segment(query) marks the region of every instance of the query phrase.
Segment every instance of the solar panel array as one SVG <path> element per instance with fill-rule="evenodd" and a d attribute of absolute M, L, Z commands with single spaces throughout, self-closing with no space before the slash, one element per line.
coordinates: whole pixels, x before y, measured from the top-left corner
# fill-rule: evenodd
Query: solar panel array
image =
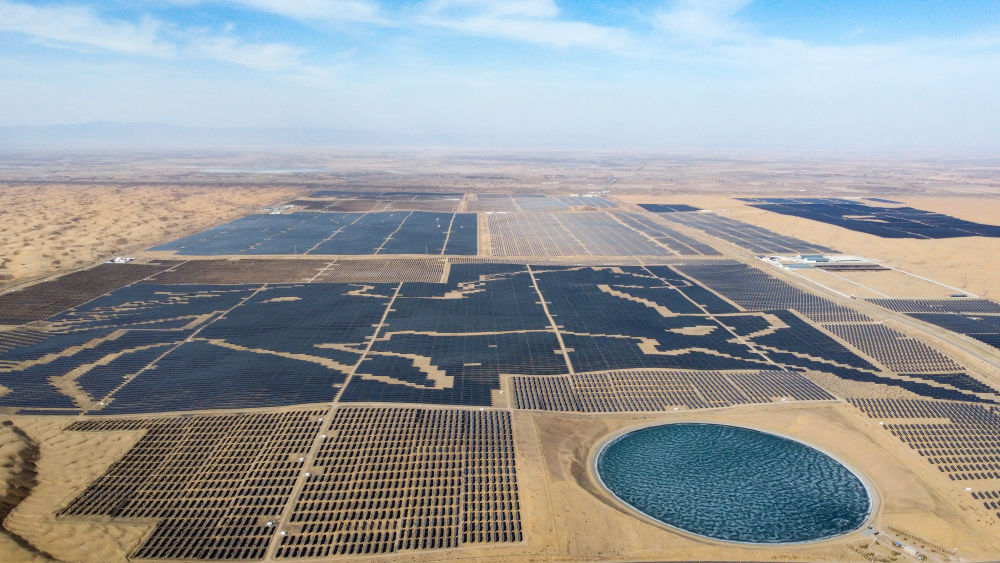
<path fill-rule="evenodd" d="M 296 499 L 275 556 L 282 558 L 378 555 L 406 550 L 452 548 L 472 544 L 522 541 L 522 534 L 510 414 L 505 411 L 481 411 L 359 407 L 338 409 L 309 470 L 310 474 Z"/>
<path fill-rule="evenodd" d="M 7 390 L 0 398 L 0 407 L 64 409 L 74 412 L 100 400 L 122 383 L 124 377 L 142 370 L 159 355 L 185 338 L 190 331 L 127 331 L 94 330 L 63 334 L 53 334 L 44 339 L 0 353 L 0 382 Z M 61 384 L 67 374 L 73 374 L 73 387 Z"/>
<path fill-rule="evenodd" d="M 492 391 L 499 389 L 499 373 L 550 374 L 566 373 L 567 369 L 556 335 L 544 313 L 530 275 L 523 264 L 451 264 L 448 284 L 403 284 L 387 315 L 381 331 L 341 397 L 344 402 L 388 401 L 412 403 L 492 405 Z"/>
<path fill-rule="evenodd" d="M 978 405 L 937 401 L 890 399 L 871 399 L 857 398 L 849 401 L 871 418 L 884 419 L 883 427 L 910 447 L 954 481 L 983 480 L 1000 480 L 1000 417 L 994 410 Z M 898 422 L 899 419 L 915 419 L 921 422 Z"/>
<path fill-rule="evenodd" d="M 141 559 L 203 559 L 226 560 L 262 559 L 277 528 L 272 524 L 279 520 L 303 466 L 302 460 L 323 423 L 320 418 L 326 410 L 302 410 L 292 412 L 154 419 L 86 420 L 72 423 L 66 430 L 80 432 L 145 431 L 138 443 L 60 513 L 60 517 L 91 521 L 102 516 L 117 521 L 139 519 L 156 521 L 154 529 L 130 556 Z"/>
<path fill-rule="evenodd" d="M 638 206 L 648 211 L 655 213 L 688 212 L 701 210 L 699 208 L 684 204 L 638 204 Z"/>
<path fill-rule="evenodd" d="M 0 331 L 0 352 L 2 352 L 16 348 L 30 346 L 43 340 L 49 336 L 45 332 L 25 326 L 17 326 L 9 330 Z"/>
<path fill-rule="evenodd" d="M 264 283 L 274 284 L 287 283 L 359 283 L 438 282 L 443 276 L 447 258 L 434 258 L 324 259 L 267 259 L 241 258 L 237 259 L 208 259 L 188 260 L 153 276 L 149 281 L 162 284 L 239 284 Z"/>
<path fill-rule="evenodd" d="M 679 270 L 692 276 L 713 290 L 723 295 L 748 310 L 795 309 L 812 320 L 820 323 L 843 322 L 866 322 L 872 320 L 861 313 L 830 301 L 817 295 L 803 291 L 756 268 L 737 262 L 701 264 L 695 263 L 677 266 Z"/>
<path fill-rule="evenodd" d="M 906 377 L 890 377 L 786 309 L 794 308 L 819 321 L 853 321 L 867 317 L 788 285 L 744 264 L 728 262 L 704 262 L 679 266 L 752 312 L 743 312 L 671 266 L 581 267 L 470 262 L 450 265 L 448 283 L 357 284 L 171 285 L 144 283 L 129 286 L 49 319 L 47 336 L 0 353 L 0 384 L 9 389 L 0 405 L 26 409 L 50 409 L 97 414 L 117 414 L 321 403 L 332 401 L 491 406 L 502 374 L 545 376 L 571 373 L 654 368 L 704 370 L 812 369 L 847 379 L 902 387 L 923 396 L 967 400 L 992 400 L 994 390 L 943 361 L 931 350 L 926 356 L 943 369 L 922 376 L 913 347 L 888 353 L 881 348 L 868 351 Z M 71 374 L 63 381 L 51 379 L 54 374 Z"/>
<path fill-rule="evenodd" d="M 308 282 L 333 262 L 327 259 L 300 259 L 296 260 L 284 259 L 239 258 L 241 259 L 209 259 L 187 260 L 151 277 L 149 281 L 160 284 L 192 284 L 201 285 L 216 284 L 220 285 L 266 283 L 301 283 Z"/>
<path fill-rule="evenodd" d="M 971 493 L 973 498 L 981 501 L 985 509 L 993 511 L 999 519 L 1000 517 L 1000 502 L 996 499 L 1000 499 L 1000 490 L 983 490 Z"/>
<path fill-rule="evenodd" d="M 881 324 L 828 324 L 825 328 L 892 370 L 901 373 L 930 373 L 962 371 L 963 368 L 939 352 L 920 341 L 902 334 Z"/>
<path fill-rule="evenodd" d="M 1000 314 L 1000 303 L 987 299 L 956 298 L 950 299 L 894 299 L 872 298 L 868 301 L 895 312 L 910 313 L 937 313 L 970 314 L 978 313 L 991 314 Z"/>
<path fill-rule="evenodd" d="M 311 198 L 356 199 L 368 198 L 381 201 L 404 202 L 431 201 L 460 199 L 464 196 L 464 192 L 414 191 L 401 190 L 397 191 L 375 190 L 352 191 L 348 190 L 320 190 L 307 195 Z"/>
<path fill-rule="evenodd" d="M 366 212 L 373 211 L 392 211 L 401 210 L 416 211 L 457 212 L 465 194 L 459 193 L 445 193 L 389 192 L 355 192 L 321 191 L 310 194 L 307 199 L 294 200 L 287 203 L 312 211 Z"/>
<path fill-rule="evenodd" d="M 713 213 L 687 212 L 658 213 L 663 218 L 696 229 L 744 248 L 756 253 L 769 254 L 831 253 L 838 252 L 827 247 L 807 242 L 797 238 L 779 234 L 764 228 Z"/>
<path fill-rule="evenodd" d="M 921 299 L 868 299 L 868 301 L 896 312 L 902 312 L 912 317 L 956 333 L 963 334 L 1000 350 L 1000 304 L 987 299 L 976 299 L 956 298 L 945 300 Z"/>
<path fill-rule="evenodd" d="M 559 201 L 572 208 L 592 208 L 605 209 L 618 208 L 617 204 L 601 196 L 591 195 L 575 196 L 556 196 Z"/>
<path fill-rule="evenodd" d="M 994 348 L 1000 349 L 1000 315 L 968 315 L 915 313 L 910 316 L 953 332 L 961 334 L 980 341 Z"/>
<path fill-rule="evenodd" d="M 644 234 L 616 219 L 616 215 L 605 212 L 579 212 L 575 213 L 509 213 L 488 215 L 492 255 L 499 256 L 669 256 L 676 254 L 671 249 L 663 246 Z"/>
<path fill-rule="evenodd" d="M 832 198 L 744 198 L 751 206 L 777 213 L 809 219 L 885 238 L 935 239 L 973 236 L 1000 237 L 1000 226 L 976 223 L 933 212 L 907 207 L 886 207 L 869 205 L 855 200 Z"/>
<path fill-rule="evenodd" d="M 103 294 L 155 274 L 179 263 L 177 262 L 161 261 L 148 264 L 102 264 L 90 269 L 70 273 L 49 281 L 45 281 L 25 288 L 0 294 L 0 324 L 16 324 L 45 319 L 66 309 L 82 304 Z"/>
<path fill-rule="evenodd" d="M 618 213 L 615 217 L 620 221 L 640 232 L 651 237 L 661 244 L 666 246 L 678 255 L 695 255 L 716 256 L 722 254 L 709 245 L 680 232 L 665 226 L 647 215 L 634 213 Z"/>
<path fill-rule="evenodd" d="M 645 370 L 621 370 L 593 373 L 576 373 L 571 375 L 552 377 L 514 376 L 512 380 L 515 407 L 521 409 L 584 412 L 622 412 L 665 411 L 680 407 L 689 409 L 727 407 L 739 404 L 764 403 L 786 400 L 833 400 L 834 397 L 800 374 L 794 372 L 769 370 L 761 371 L 729 372 L 663 370 L 649 369 Z"/>
<path fill-rule="evenodd" d="M 467 216 L 454 225 L 455 219 L 468 214 L 426 212 L 422 211 L 391 211 L 363 213 L 331 213 L 309 212 L 249 215 L 223 225 L 155 247 L 150 250 L 171 251 L 181 255 L 207 256 L 218 255 L 348 255 L 405 254 L 476 254 L 477 229 L 470 227 Z"/>
<path fill-rule="evenodd" d="M 470 201 L 469 210 L 472 211 L 492 213 L 497 212 L 509 213 L 520 212 L 548 212 L 567 211 L 577 208 L 589 208 L 606 209 L 618 207 L 615 203 L 601 196 L 592 195 L 576 196 L 551 196 L 532 194 L 488 194 L 477 194 L 474 200 Z"/>
<path fill-rule="evenodd" d="M 0 353 L 0 384 L 10 390 L 0 398 L 0 405 L 23 408 L 57 408 L 101 414 L 124 414 L 186 410 L 257 407 L 328 402 L 333 399 L 361 356 L 398 285 L 368 285 L 330 284 L 252 286 L 234 285 L 161 285 L 149 283 L 128 286 L 50 319 L 46 338 L 27 341 Z"/>

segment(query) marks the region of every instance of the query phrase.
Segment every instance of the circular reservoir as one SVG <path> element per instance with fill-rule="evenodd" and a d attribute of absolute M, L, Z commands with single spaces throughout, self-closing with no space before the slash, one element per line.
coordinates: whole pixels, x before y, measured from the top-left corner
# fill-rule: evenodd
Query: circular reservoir
<path fill-rule="evenodd" d="M 853 472 L 825 453 L 794 440 L 743 427 L 696 423 L 672 423 L 639 429 L 618 437 L 603 448 L 596 461 L 597 472 L 605 487 L 626 504 L 663 523 L 697 535 L 725 541 L 769 544 L 814 541 L 853 531 L 863 525 L 871 510 L 872 503 L 867 488 Z"/>

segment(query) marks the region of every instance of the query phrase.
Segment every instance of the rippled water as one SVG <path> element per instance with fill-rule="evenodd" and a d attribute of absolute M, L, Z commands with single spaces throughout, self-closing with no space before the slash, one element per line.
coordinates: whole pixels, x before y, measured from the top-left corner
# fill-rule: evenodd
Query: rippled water
<path fill-rule="evenodd" d="M 750 429 L 726 425 L 677 423 L 644 428 L 625 435 L 608 444 L 597 458 L 597 471 L 608 489 L 625 502 L 655 519 L 693 533 L 721 540 L 760 543 L 777 543 L 816 540 L 852 531 L 862 525 L 870 510 L 870 498 L 860 479 L 844 466 L 822 452 L 792 440 Z"/>

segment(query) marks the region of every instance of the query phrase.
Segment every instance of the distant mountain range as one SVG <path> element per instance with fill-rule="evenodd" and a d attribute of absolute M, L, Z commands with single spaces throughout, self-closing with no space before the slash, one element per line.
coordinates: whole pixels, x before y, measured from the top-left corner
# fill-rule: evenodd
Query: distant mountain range
<path fill-rule="evenodd" d="M 78 124 L 0 127 L 0 149 L 58 148 L 126 148 L 260 146 L 385 145 L 407 145 L 462 144 L 462 140 L 443 136 L 419 135 L 313 128 L 208 128 L 179 126 L 161 123 L 119 122 L 98 121 Z"/>

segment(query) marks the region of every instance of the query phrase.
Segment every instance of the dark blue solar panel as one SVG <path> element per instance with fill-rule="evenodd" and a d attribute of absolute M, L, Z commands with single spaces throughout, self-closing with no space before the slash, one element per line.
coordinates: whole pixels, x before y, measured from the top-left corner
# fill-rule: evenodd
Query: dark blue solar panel
<path fill-rule="evenodd" d="M 161 344 L 149 345 L 140 349 L 122 354 L 105 364 L 97 366 L 76 378 L 77 385 L 94 400 L 100 400 L 126 382 L 125 378 L 139 373 L 149 364 L 168 351 L 182 340 L 170 341 Z M 171 335 L 175 337 L 179 335 Z"/>
<path fill-rule="evenodd" d="M 647 270 L 676 288 L 700 306 L 710 314 L 722 314 L 739 312 L 739 309 L 707 289 L 692 279 L 683 275 L 675 269 L 667 266 L 646 266 Z"/>
<path fill-rule="evenodd" d="M 177 329 L 206 322 L 210 314 L 222 312 L 233 307 L 250 295 L 259 286 L 166 285 L 149 283 L 127 286 L 49 319 L 55 330 L 62 331 L 88 330 L 107 327 L 153 329 Z"/>
<path fill-rule="evenodd" d="M 669 313 L 702 312 L 669 288 L 659 278 L 637 275 L 636 270 L 619 272 L 612 269 L 577 268 L 543 270 L 536 273 L 536 279 L 556 323 L 565 331 L 594 334 L 616 334 L 660 338 L 666 329 L 690 326 L 692 322 L 705 324 L 702 317 L 664 317 L 662 313 L 648 303 L 639 302 L 629 297 L 656 303 L 652 297 L 661 298 Z M 669 310 L 671 304 L 679 310 Z"/>
<path fill-rule="evenodd" d="M 266 232 L 262 238 L 249 244 L 242 254 L 253 255 L 299 255 L 308 253 L 318 244 L 329 237 L 340 229 L 345 229 L 358 218 L 358 214 L 342 213 L 318 213 L 310 215 L 301 222 L 282 229 L 275 228 Z M 288 216 L 293 217 L 303 214 L 297 213 Z"/>
<path fill-rule="evenodd" d="M 868 205 L 858 201 L 827 198 L 759 198 L 751 201 L 751 206 L 781 214 L 795 216 L 836 225 L 845 228 L 886 238 L 914 238 L 933 239 L 975 236 L 1000 237 L 1000 226 L 983 224 L 967 221 L 942 214 L 908 207 L 883 207 Z"/>
<path fill-rule="evenodd" d="M 686 264 L 678 268 L 685 273 L 694 277 L 702 283 L 749 310 L 764 311 L 774 309 L 795 309 L 817 322 L 840 322 L 869 320 L 863 314 L 793 286 L 762 271 L 742 263 L 730 262 Z"/>
<path fill-rule="evenodd" d="M 940 313 L 909 313 L 910 316 L 946 329 L 978 340 L 996 348 L 1000 348 L 1000 315 L 975 314 L 967 315 Z"/>
<path fill-rule="evenodd" d="M 63 386 L 76 386 L 94 400 L 100 399 L 124 381 L 124 376 L 136 373 L 148 362 L 188 336 L 190 332 L 164 331 L 129 331 L 118 333 L 108 330 L 96 330 L 53 336 L 36 344 L 8 351 L 1 357 L 6 362 L 40 362 L 23 368 L 15 365 L 0 375 L 0 384 L 11 391 L 0 397 L 0 405 L 25 407 L 72 408 L 76 405 L 70 396 L 62 393 L 52 380 L 72 372 L 86 368 L 79 376 L 64 382 Z M 109 356 L 122 353 L 119 357 L 108 363 Z"/>
<path fill-rule="evenodd" d="M 386 191 L 357 191 L 335 190 L 321 190 L 309 194 L 309 197 L 318 198 L 362 198 L 377 199 L 389 201 L 400 200 L 424 200 L 447 199 L 462 198 L 465 193 L 458 192 L 448 193 L 442 192 Z"/>
<path fill-rule="evenodd" d="M 345 390 L 341 400 L 353 402 L 370 401 L 488 406 L 492 404 L 492 391 L 499 388 L 499 373 L 535 375 L 548 375 L 566 373 L 567 369 L 554 333 L 548 332 L 456 336 L 432 336 L 424 334 L 394 334 L 387 340 L 376 340 L 373 354 L 363 362 Z M 394 354 L 410 354 L 427 358 L 436 369 L 444 372 L 445 377 L 437 376 L 437 380 L 419 373 L 412 362 L 378 359 L 380 354 L 388 352 Z"/>
<path fill-rule="evenodd" d="M 441 254 L 450 228 L 453 214 L 413 211 L 403 222 L 397 231 L 392 234 L 378 253 L 382 254 Z"/>
<path fill-rule="evenodd" d="M 254 255 L 319 254 L 340 255 L 395 254 L 441 254 L 451 227 L 454 243 L 449 238 L 447 254 L 476 255 L 478 233 L 475 214 L 460 214 L 419 211 L 390 211 L 366 213 L 337 213 L 303 212 L 284 214 L 253 214 L 211 229 L 158 246 L 152 250 L 174 251 L 183 255 L 222 255 L 231 254 Z"/>
<path fill-rule="evenodd" d="M 223 340 L 243 347 L 320 356 L 332 358 L 338 354 L 337 349 L 324 346 L 325 344 L 365 342 L 374 332 L 395 289 L 395 284 L 369 284 L 369 289 L 363 290 L 365 286 L 348 284 L 309 284 L 305 285 L 272 285 L 254 295 L 251 299 L 199 333 L 199 338 Z"/>
<path fill-rule="evenodd" d="M 255 254 L 266 253 L 254 249 L 262 245 L 273 254 L 291 254 L 297 249 L 301 254 L 336 230 L 340 224 L 352 219 L 351 214 L 334 214 L 303 212 L 288 214 L 259 214 L 249 215 L 217 227 L 155 247 L 151 250 L 175 251 L 184 255 L 211 255 L 248 253 Z"/>
<path fill-rule="evenodd" d="M 410 213 L 403 211 L 393 212 L 368 213 L 346 226 L 332 238 L 319 244 L 311 253 L 316 254 L 349 255 L 363 255 L 374 254 L 392 233 L 397 230 Z"/>
<path fill-rule="evenodd" d="M 526 272 L 528 268 L 523 264 L 485 263 L 469 263 L 465 264 L 452 264 L 449 271 L 448 284 L 456 286 L 464 282 L 478 282 L 483 278 L 502 274 L 522 272 Z"/>
<path fill-rule="evenodd" d="M 976 379 L 975 379 L 964 373 L 948 373 L 946 374 L 903 374 L 907 377 L 928 380 L 946 384 L 961 390 L 977 393 L 985 393 L 998 394 L 997 390 Z"/>
<path fill-rule="evenodd" d="M 276 356 L 227 349 L 204 342 L 196 341 L 184 344 L 156 363 L 155 369 L 149 369 L 133 379 L 113 395 L 110 404 L 93 414 L 127 414 L 151 412 L 275 406 L 332 401 L 338 390 L 334 385 L 343 383 L 345 374 L 315 363 Z"/>
<path fill-rule="evenodd" d="M 638 204 L 638 206 L 648 211 L 657 213 L 680 212 L 699 211 L 699 208 L 684 204 Z"/>
<path fill-rule="evenodd" d="M 773 333 L 756 336 L 749 339 L 755 344 L 768 347 L 765 351 L 772 358 L 784 363 L 821 370 L 824 363 L 810 358 L 814 357 L 854 367 L 876 371 L 876 368 L 831 338 L 790 312 L 781 310 L 767 312 L 779 318 L 788 328 L 780 329 Z M 789 353 L 772 351 L 771 348 L 775 348 Z"/>
<path fill-rule="evenodd" d="M 460 213 L 455 214 L 447 244 L 445 254 L 452 255 L 476 255 L 478 252 L 478 219 L 476 214 L 472 213 Z"/>
<path fill-rule="evenodd" d="M 465 281 L 458 283 L 452 280 L 463 278 L 461 265 L 452 265 L 453 276 L 447 284 L 404 284 L 386 319 L 385 331 L 429 331 L 452 333 L 548 329 L 550 324 L 540 304 L 538 296 L 526 271 L 509 274 L 494 274 L 486 281 Z"/>
<path fill-rule="evenodd" d="M 770 329 L 774 325 L 762 314 L 730 314 L 732 315 L 718 316 L 715 318 L 731 331 L 740 336 L 746 336 L 759 331 Z"/>
<path fill-rule="evenodd" d="M 648 354 L 640 348 L 641 338 L 622 338 L 606 336 L 585 336 L 573 334 L 562 335 L 575 371 L 582 372 L 621 369 L 646 368 L 668 368 L 710 370 L 739 369 L 763 369 L 770 365 L 762 358 L 749 352 L 748 348 L 740 346 L 737 357 L 726 357 L 696 349 L 685 350 L 687 342 L 682 342 L 680 338 L 662 337 L 664 342 L 655 346 L 653 351 L 670 352 L 662 354 Z M 713 342 L 704 344 L 724 345 L 724 338 L 716 338 Z M 731 346 L 728 351 L 735 350 Z M 714 346 L 707 349 L 714 350 Z"/>

